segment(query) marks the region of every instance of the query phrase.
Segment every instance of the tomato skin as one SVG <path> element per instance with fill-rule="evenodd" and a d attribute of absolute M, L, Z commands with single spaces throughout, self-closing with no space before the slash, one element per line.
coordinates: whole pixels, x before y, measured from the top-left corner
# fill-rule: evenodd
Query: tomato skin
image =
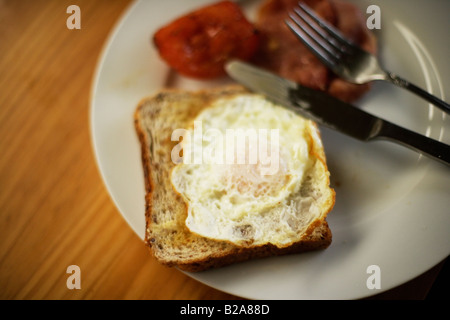
<path fill-rule="evenodd" d="M 177 19 L 157 31 L 153 37 L 153 42 L 162 58 L 173 68 L 185 76 L 202 79 L 210 79 L 225 75 L 224 65 L 231 57 L 243 60 L 249 60 L 258 49 L 260 41 L 259 36 L 254 26 L 246 19 L 238 5 L 230 1 L 222 1 L 199 9 Z"/>

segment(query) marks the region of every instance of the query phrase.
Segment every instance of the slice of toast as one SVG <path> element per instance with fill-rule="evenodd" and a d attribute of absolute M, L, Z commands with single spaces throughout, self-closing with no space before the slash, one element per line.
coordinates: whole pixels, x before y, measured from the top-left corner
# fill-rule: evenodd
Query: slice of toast
<path fill-rule="evenodd" d="M 326 186 L 328 194 L 325 200 L 324 213 L 321 219 L 313 222 L 301 240 L 282 248 L 269 244 L 246 247 L 238 246 L 229 242 L 209 239 L 190 232 L 184 223 L 187 216 L 187 205 L 180 194 L 175 191 L 170 178 L 170 172 L 175 165 L 171 159 L 171 151 L 178 142 L 171 140 L 172 132 L 178 128 L 186 128 L 190 126 L 196 115 L 215 99 L 237 95 L 248 92 L 240 86 L 229 86 L 195 92 L 170 89 L 165 89 L 139 103 L 134 116 L 135 126 L 140 142 L 145 181 L 146 195 L 146 205 L 145 209 L 146 225 L 145 242 L 150 248 L 157 260 L 163 264 L 170 266 L 175 266 L 183 270 L 193 272 L 200 271 L 250 259 L 301 252 L 326 248 L 330 245 L 332 237 L 331 232 L 325 219 L 326 215 L 334 205 L 334 191 L 328 187 L 329 181 L 323 146 L 315 144 L 310 152 L 316 157 L 316 163 L 309 172 L 309 177 L 321 176 L 321 184 Z"/>

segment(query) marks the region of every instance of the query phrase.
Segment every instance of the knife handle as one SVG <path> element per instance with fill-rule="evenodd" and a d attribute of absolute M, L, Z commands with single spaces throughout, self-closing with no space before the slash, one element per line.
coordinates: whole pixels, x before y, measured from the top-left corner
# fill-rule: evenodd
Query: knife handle
<path fill-rule="evenodd" d="M 450 146 L 446 144 L 401 127 L 386 121 L 382 121 L 378 127 L 378 129 L 371 138 L 386 139 L 398 143 L 402 145 L 448 165 L 450 165 Z"/>

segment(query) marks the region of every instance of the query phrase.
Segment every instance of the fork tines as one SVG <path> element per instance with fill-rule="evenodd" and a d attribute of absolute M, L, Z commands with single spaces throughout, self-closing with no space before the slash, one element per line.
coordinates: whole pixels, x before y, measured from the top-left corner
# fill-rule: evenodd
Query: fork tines
<path fill-rule="evenodd" d="M 342 54 L 348 51 L 348 46 L 354 45 L 349 41 L 333 26 L 326 22 L 313 12 L 313 10 L 303 3 L 299 2 L 297 6 L 289 13 L 289 18 L 284 21 L 290 29 L 297 35 L 299 39 L 317 55 L 320 60 L 331 68 L 335 66 L 336 62 L 341 58 Z"/>

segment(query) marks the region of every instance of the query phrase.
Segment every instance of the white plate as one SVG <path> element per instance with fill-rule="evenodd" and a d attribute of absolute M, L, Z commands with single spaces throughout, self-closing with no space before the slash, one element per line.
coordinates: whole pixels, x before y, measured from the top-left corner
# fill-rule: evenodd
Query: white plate
<path fill-rule="evenodd" d="M 450 252 L 450 172 L 448 167 L 424 158 L 407 149 L 388 142 L 362 143 L 323 128 L 322 133 L 334 187 L 337 193 L 336 205 L 328 219 L 333 235 L 333 244 L 324 251 L 251 261 L 215 270 L 188 275 L 210 286 L 232 294 L 251 299 L 354 299 L 373 295 L 397 286 L 424 272 L 448 256 Z M 133 126 L 133 113 L 139 100 L 165 86 L 169 76 L 169 69 L 160 59 L 150 42 L 151 36 L 157 28 L 179 15 L 208 2 L 207 0 L 169 1 L 138 1 L 129 8 L 114 30 L 101 56 L 93 86 L 91 116 L 92 138 L 99 169 L 110 194 L 121 213 L 139 237 L 144 238 L 144 186 L 139 145 Z M 440 1 L 379 1 L 382 20 L 381 30 L 377 31 L 381 57 L 386 67 L 441 97 L 450 97 L 449 47 L 446 43 L 448 29 L 447 14 L 450 10 L 450 2 Z M 448 117 L 415 96 L 389 84 L 376 83 L 372 91 L 357 104 L 370 112 L 450 144 Z M 366 281 L 371 275 L 367 271 L 372 264 L 380 268 L 381 289 L 368 289 Z M 205 88 L 205 83 L 177 77 L 171 81 L 181 88 Z M 243 5 L 251 19 L 255 1 L 247 1 Z M 359 6 L 365 11 L 370 1 L 359 2 Z M 207 86 L 220 84 L 214 81 Z"/>

